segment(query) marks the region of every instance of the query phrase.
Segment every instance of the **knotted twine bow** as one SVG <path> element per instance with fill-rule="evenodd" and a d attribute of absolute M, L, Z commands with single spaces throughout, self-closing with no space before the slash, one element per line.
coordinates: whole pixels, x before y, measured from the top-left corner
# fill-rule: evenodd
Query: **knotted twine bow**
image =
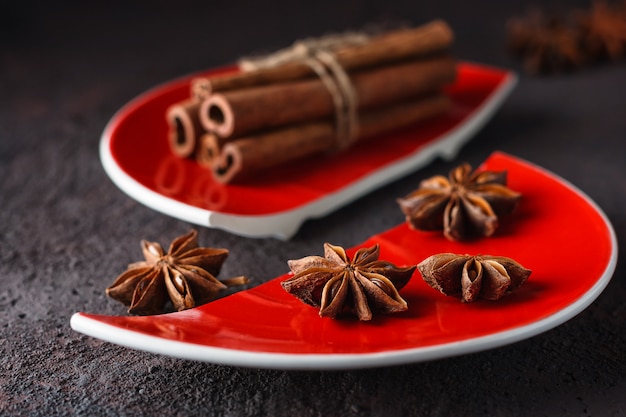
<path fill-rule="evenodd" d="M 279 66 L 283 64 L 300 62 L 310 67 L 320 79 L 331 95 L 335 109 L 337 149 L 341 150 L 350 146 L 357 139 L 358 129 L 357 97 L 352 83 L 347 73 L 338 61 L 334 52 L 340 47 L 364 45 L 371 39 L 367 34 L 350 32 L 343 34 L 330 35 L 318 38 L 311 38 L 297 41 L 291 46 L 267 55 L 258 57 L 241 59 L 239 65 L 242 71 L 251 71 Z"/>

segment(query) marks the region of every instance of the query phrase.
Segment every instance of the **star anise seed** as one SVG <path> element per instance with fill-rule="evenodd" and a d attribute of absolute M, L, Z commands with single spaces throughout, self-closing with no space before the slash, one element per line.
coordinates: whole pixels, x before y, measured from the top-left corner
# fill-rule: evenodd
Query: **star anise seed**
<path fill-rule="evenodd" d="M 470 164 L 464 163 L 451 171 L 448 178 L 441 176 L 436 176 L 422 181 L 418 189 L 405 197 L 397 200 L 410 226 L 415 229 L 428 231 L 433 230 L 443 230 L 445 236 L 451 240 L 460 240 L 483 236 L 492 236 L 499 224 L 498 217 L 512 213 L 521 198 L 521 194 L 506 188 L 506 172 L 478 171 L 472 172 Z"/>
<path fill-rule="evenodd" d="M 561 72 L 580 67 L 587 63 L 588 58 L 582 46 L 582 37 L 580 31 L 566 19 L 554 16 L 546 16 L 542 11 L 535 9 L 527 17 L 512 19 L 507 22 L 507 29 L 509 49 L 516 55 L 521 57 L 526 71 L 532 74 Z"/>
<path fill-rule="evenodd" d="M 141 245 L 145 261 L 130 264 L 125 272 L 120 275 L 106 291 L 107 295 L 129 306 L 128 313 L 144 315 L 163 313 L 168 299 L 178 312 L 216 299 L 219 292 L 230 286 L 244 284 L 248 280 L 244 277 L 237 277 L 226 280 L 219 280 L 215 277 L 219 272 L 228 254 L 228 250 L 198 247 L 197 230 L 192 230 L 186 234 L 173 240 L 166 254 L 158 243 L 142 240 Z"/>
<path fill-rule="evenodd" d="M 584 45 L 590 56 L 596 59 L 603 59 L 618 60 L 626 57 L 626 7 L 622 6 L 621 8 L 610 4 L 605 1 L 594 1 L 590 11 L 577 14 L 577 20 L 583 33 Z"/>
<path fill-rule="evenodd" d="M 531 73 L 553 73 L 593 64 L 605 59 L 616 61 L 626 57 L 626 3 L 622 1 L 618 6 L 615 1 L 595 0 L 589 9 L 575 10 L 565 15 L 557 15 L 547 16 L 541 9 L 535 9 L 525 17 L 512 19 L 507 23 L 508 45 L 512 52 L 522 58 L 526 70 Z"/>
<path fill-rule="evenodd" d="M 362 321 L 371 320 L 373 312 L 391 313 L 407 310 L 407 302 L 399 295 L 398 290 L 405 286 L 412 276 L 416 266 L 398 267 L 387 261 L 379 260 L 379 245 L 358 249 L 351 261 L 343 248 L 325 242 L 324 247 L 324 257 L 310 256 L 287 262 L 294 276 L 280 283 L 284 289 L 305 303 L 320 308 L 319 315 L 335 318 L 346 313 L 354 314 Z"/>
<path fill-rule="evenodd" d="M 443 253 L 431 256 L 418 264 L 418 268 L 424 279 L 431 287 L 438 290 L 445 295 L 458 297 L 464 302 L 472 302 L 478 299 L 496 300 L 512 292 L 524 284 L 532 272 L 512 259 L 500 256 L 481 256 L 459 255 L 451 253 Z"/>

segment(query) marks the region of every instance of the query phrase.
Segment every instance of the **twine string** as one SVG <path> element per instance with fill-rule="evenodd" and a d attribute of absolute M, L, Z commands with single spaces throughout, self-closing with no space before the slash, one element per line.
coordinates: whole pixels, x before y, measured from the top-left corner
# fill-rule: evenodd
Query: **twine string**
<path fill-rule="evenodd" d="M 359 128 L 357 108 L 357 97 L 351 79 L 336 57 L 334 51 L 340 47 L 351 45 L 361 45 L 369 42 L 369 37 L 361 33 L 349 33 L 297 41 L 291 46 L 268 55 L 259 57 L 242 59 L 239 67 L 244 71 L 252 71 L 279 66 L 287 63 L 300 62 L 310 67 L 320 79 L 331 96 L 335 110 L 335 124 L 337 144 L 336 149 L 341 150 L 347 148 L 356 140 Z"/>

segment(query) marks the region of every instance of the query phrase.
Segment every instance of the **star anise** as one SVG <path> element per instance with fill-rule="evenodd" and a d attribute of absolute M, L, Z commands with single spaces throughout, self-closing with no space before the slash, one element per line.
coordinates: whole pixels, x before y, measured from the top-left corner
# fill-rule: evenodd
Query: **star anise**
<path fill-rule="evenodd" d="M 106 291 L 107 295 L 129 306 L 129 314 L 148 315 L 162 313 L 169 299 L 178 312 L 214 300 L 219 292 L 232 285 L 240 285 L 248 281 L 245 277 L 238 277 L 227 280 L 219 280 L 215 277 L 219 272 L 229 252 L 225 249 L 221 249 L 198 247 L 197 230 L 192 230 L 186 234 L 175 239 L 165 254 L 159 243 L 142 240 L 141 244 L 145 261 L 130 264 L 125 272 L 120 275 Z"/>
<path fill-rule="evenodd" d="M 618 60 L 626 57 L 626 6 L 621 8 L 610 5 L 604 1 L 595 1 L 590 11 L 577 14 L 577 19 L 583 34 L 584 44 L 586 49 L 591 56 L 596 59 L 602 59 L 607 58 L 613 60 Z"/>
<path fill-rule="evenodd" d="M 305 303 L 320 308 L 319 315 L 335 318 L 344 313 L 353 313 L 361 320 L 366 321 L 372 319 L 372 312 L 391 313 L 407 310 L 407 302 L 399 295 L 398 290 L 405 286 L 412 276 L 416 266 L 400 268 L 387 261 L 379 260 L 379 245 L 358 249 L 351 261 L 343 248 L 325 242 L 324 247 L 324 257 L 309 256 L 296 260 L 287 261 L 294 276 L 280 283 L 284 289 Z"/>
<path fill-rule="evenodd" d="M 527 17 L 511 19 L 507 22 L 508 45 L 511 52 L 522 59 L 525 70 L 532 74 L 560 72 L 580 67 L 587 63 L 588 58 L 582 46 L 581 32 L 568 20 L 554 16 L 546 16 L 541 10 L 533 10 Z"/>
<path fill-rule="evenodd" d="M 450 252 L 431 256 L 417 265 L 424 279 L 430 286 L 446 295 L 458 297 L 464 302 L 472 302 L 478 299 L 496 300 L 520 287 L 530 277 L 531 271 L 512 259 L 500 256 L 481 256 L 459 255 Z"/>
<path fill-rule="evenodd" d="M 511 213 L 516 207 L 522 195 L 506 187 L 506 171 L 497 172 L 491 171 L 473 171 L 469 164 L 465 163 L 451 170 L 448 178 L 438 175 L 422 181 L 419 188 L 405 197 L 397 200 L 405 216 L 407 221 L 412 228 L 420 230 L 443 230 L 445 236 L 451 240 L 460 240 L 482 236 L 492 236 L 499 224 L 498 217 Z"/>

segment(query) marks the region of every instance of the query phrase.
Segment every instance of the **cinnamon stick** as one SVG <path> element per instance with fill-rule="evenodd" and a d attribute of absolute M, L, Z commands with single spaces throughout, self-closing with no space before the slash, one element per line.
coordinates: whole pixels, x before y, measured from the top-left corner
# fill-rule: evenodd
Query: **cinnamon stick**
<path fill-rule="evenodd" d="M 239 180 L 250 176 L 258 171 L 301 158 L 318 154 L 334 149 L 335 145 L 335 127 L 332 121 L 302 123 L 304 124 L 282 128 L 268 133 L 232 140 L 224 145 L 220 158 L 213 171 L 217 181 L 227 183 Z M 443 113 L 450 108 L 450 100 L 445 94 L 440 93 L 426 97 L 421 97 L 408 102 L 402 102 L 395 105 L 367 112 L 360 115 L 361 122 L 356 140 L 360 141 L 396 129 L 400 129 Z"/>
<path fill-rule="evenodd" d="M 346 71 L 350 71 L 436 53 L 447 50 L 453 43 L 454 35 L 447 23 L 441 20 L 436 20 L 415 28 L 398 30 L 373 38 L 366 45 L 352 46 L 347 46 L 334 51 L 337 61 Z M 312 77 L 316 75 L 309 66 L 301 62 L 294 62 L 275 67 L 206 78 L 199 77 L 198 89 L 193 91 L 204 98 L 215 92 L 222 92 L 237 89 L 297 80 L 308 77 Z"/>
<path fill-rule="evenodd" d="M 335 108 L 331 95 L 321 79 L 314 78 L 305 80 L 230 91 L 214 94 L 203 102 L 200 108 L 200 120 L 205 129 L 223 137 L 246 135 L 255 131 L 322 118 L 334 114 Z M 365 70 L 350 74 L 353 88 L 357 99 L 357 109 L 362 110 L 385 105 L 414 96 L 434 91 L 453 81 L 456 75 L 455 61 L 450 57 L 445 55 L 427 59 L 421 59 Z"/>
<path fill-rule="evenodd" d="M 168 138 L 170 147 L 174 154 L 180 157 L 188 157 L 194 152 L 198 139 L 204 130 L 199 117 L 200 102 L 196 100 L 191 99 L 173 105 L 169 107 L 166 113 L 166 117 L 169 127 L 169 133 Z"/>
<path fill-rule="evenodd" d="M 195 153 L 196 161 L 204 167 L 212 169 L 219 157 L 222 148 L 228 140 L 220 137 L 210 132 L 208 132 L 201 136 Z"/>

